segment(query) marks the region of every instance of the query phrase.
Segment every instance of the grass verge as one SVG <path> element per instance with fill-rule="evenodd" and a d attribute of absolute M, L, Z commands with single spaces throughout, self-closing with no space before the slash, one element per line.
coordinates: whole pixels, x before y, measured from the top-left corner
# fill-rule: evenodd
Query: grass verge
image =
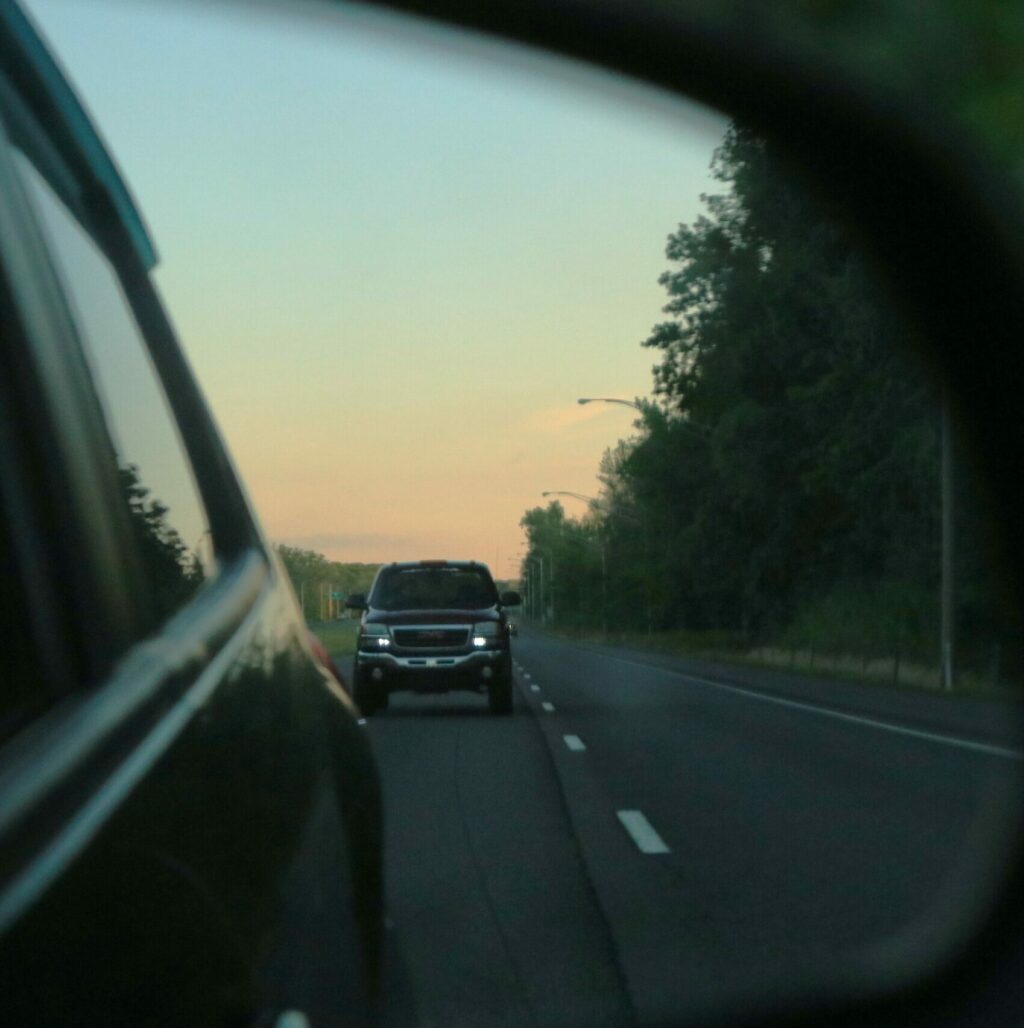
<path fill-rule="evenodd" d="M 308 627 L 321 641 L 329 653 L 333 656 L 348 656 L 355 652 L 358 621 L 354 620 L 311 622 Z"/>
<path fill-rule="evenodd" d="M 575 641 L 621 646 L 719 662 L 781 670 L 807 677 L 821 677 L 889 686 L 901 689 L 939 693 L 940 687 L 937 668 L 903 660 L 897 666 L 893 659 L 866 658 L 858 655 L 824 654 L 775 646 L 746 647 L 730 633 L 678 630 L 650 633 L 609 633 L 606 637 L 597 632 L 547 626 L 547 631 Z M 1024 696 L 1022 685 L 994 681 L 990 678 L 968 671 L 957 674 L 953 696 L 965 696 L 1019 703 Z"/>

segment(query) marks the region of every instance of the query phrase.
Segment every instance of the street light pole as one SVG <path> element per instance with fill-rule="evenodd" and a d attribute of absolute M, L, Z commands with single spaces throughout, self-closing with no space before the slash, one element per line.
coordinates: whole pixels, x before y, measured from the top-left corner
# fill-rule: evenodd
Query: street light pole
<path fill-rule="evenodd" d="M 540 618 L 541 627 L 545 627 L 547 619 L 547 610 L 545 594 L 545 582 L 544 559 L 544 555 L 539 555 L 538 559 L 540 566 L 540 601 L 541 605 Z"/>
<path fill-rule="evenodd" d="M 599 544 L 601 552 L 602 582 L 602 637 L 607 642 L 607 615 L 608 611 L 607 592 L 607 578 L 606 547 L 603 539 L 599 539 Z"/>
<path fill-rule="evenodd" d="M 578 404 L 583 405 L 595 402 L 614 404 L 625 406 L 644 413 L 645 409 L 644 405 L 637 401 L 632 401 L 621 398 L 603 397 L 584 397 L 577 400 Z M 706 442 L 710 435 L 706 428 L 698 427 L 687 420 L 678 420 L 672 424 L 678 427 L 682 427 L 698 438 Z"/>
<path fill-rule="evenodd" d="M 591 504 L 597 510 L 601 511 L 610 516 L 619 518 L 639 524 L 643 523 L 641 518 L 636 515 L 607 507 L 596 498 L 582 494 L 565 490 L 554 490 L 552 491 L 544 491 L 541 495 L 545 497 L 558 495 L 569 496 Z"/>
<path fill-rule="evenodd" d="M 530 603 L 533 618 L 543 626 L 545 622 L 544 609 L 544 569 L 543 556 L 527 557 L 525 562 L 530 569 Z M 535 561 L 539 566 L 539 587 L 535 591 L 534 587 L 532 566 Z"/>
<path fill-rule="evenodd" d="M 552 491 L 544 491 L 541 493 L 542 497 L 557 496 L 569 496 L 594 505 L 599 507 L 599 501 L 595 498 L 583 494 L 565 490 L 556 490 Z"/>
<path fill-rule="evenodd" d="M 596 498 L 583 494 L 566 490 L 551 490 L 541 492 L 543 497 L 562 495 L 571 497 L 585 502 L 608 515 L 644 524 L 641 520 L 625 513 L 607 508 Z M 607 613 L 608 609 L 607 592 L 607 563 L 606 546 L 604 540 L 599 538 L 598 543 L 601 555 L 602 589 L 602 628 L 604 637 L 607 638 Z M 648 610 L 648 622 L 650 622 L 650 614 Z M 646 529 L 645 531 L 645 547 L 646 545 Z"/>
<path fill-rule="evenodd" d="M 620 398 L 598 397 L 587 397 L 576 400 L 578 404 L 583 405 L 594 402 L 611 403 L 626 406 L 642 412 L 644 407 L 638 402 Z"/>

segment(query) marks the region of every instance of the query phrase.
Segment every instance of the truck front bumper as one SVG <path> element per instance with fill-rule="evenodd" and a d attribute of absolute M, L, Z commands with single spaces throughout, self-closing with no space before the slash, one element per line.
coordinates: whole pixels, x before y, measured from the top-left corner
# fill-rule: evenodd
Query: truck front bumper
<path fill-rule="evenodd" d="M 450 689 L 478 689 L 506 671 L 508 651 L 504 649 L 482 649 L 463 654 L 448 654 L 428 655 L 424 654 L 402 655 L 391 653 L 368 653 L 360 651 L 356 656 L 357 667 L 366 680 L 385 686 L 390 691 L 406 689 L 427 692 L 446 691 Z"/>

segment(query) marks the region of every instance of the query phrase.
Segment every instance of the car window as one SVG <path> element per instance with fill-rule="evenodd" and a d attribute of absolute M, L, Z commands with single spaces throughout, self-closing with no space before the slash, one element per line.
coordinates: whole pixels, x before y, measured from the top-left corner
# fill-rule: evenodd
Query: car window
<path fill-rule="evenodd" d="M 210 526 L 172 411 L 121 282 L 109 260 L 31 162 L 19 152 L 16 164 L 31 196 L 51 247 L 56 269 L 62 281 L 105 420 L 114 453 L 121 496 L 128 513 L 137 555 L 142 565 L 149 602 L 161 619 L 175 612 L 215 570 L 215 559 Z"/>
<path fill-rule="evenodd" d="M 491 578 L 482 570 L 469 570 L 453 568 L 403 568 L 383 571 L 374 589 L 371 599 L 372 606 L 386 610 L 409 610 L 439 608 L 478 609 L 493 605 L 498 601 Z"/>

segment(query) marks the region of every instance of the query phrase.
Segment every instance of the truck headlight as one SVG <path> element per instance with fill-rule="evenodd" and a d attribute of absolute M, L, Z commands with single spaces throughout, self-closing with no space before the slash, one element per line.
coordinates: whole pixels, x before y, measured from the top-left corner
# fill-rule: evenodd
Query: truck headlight
<path fill-rule="evenodd" d="M 361 626 L 359 644 L 360 648 L 383 649 L 390 647 L 391 641 L 386 624 L 368 623 Z"/>
<path fill-rule="evenodd" d="M 473 626 L 472 639 L 473 646 L 477 648 L 483 648 L 496 645 L 501 636 L 501 623 L 490 621 L 488 622 L 478 623 Z"/>

